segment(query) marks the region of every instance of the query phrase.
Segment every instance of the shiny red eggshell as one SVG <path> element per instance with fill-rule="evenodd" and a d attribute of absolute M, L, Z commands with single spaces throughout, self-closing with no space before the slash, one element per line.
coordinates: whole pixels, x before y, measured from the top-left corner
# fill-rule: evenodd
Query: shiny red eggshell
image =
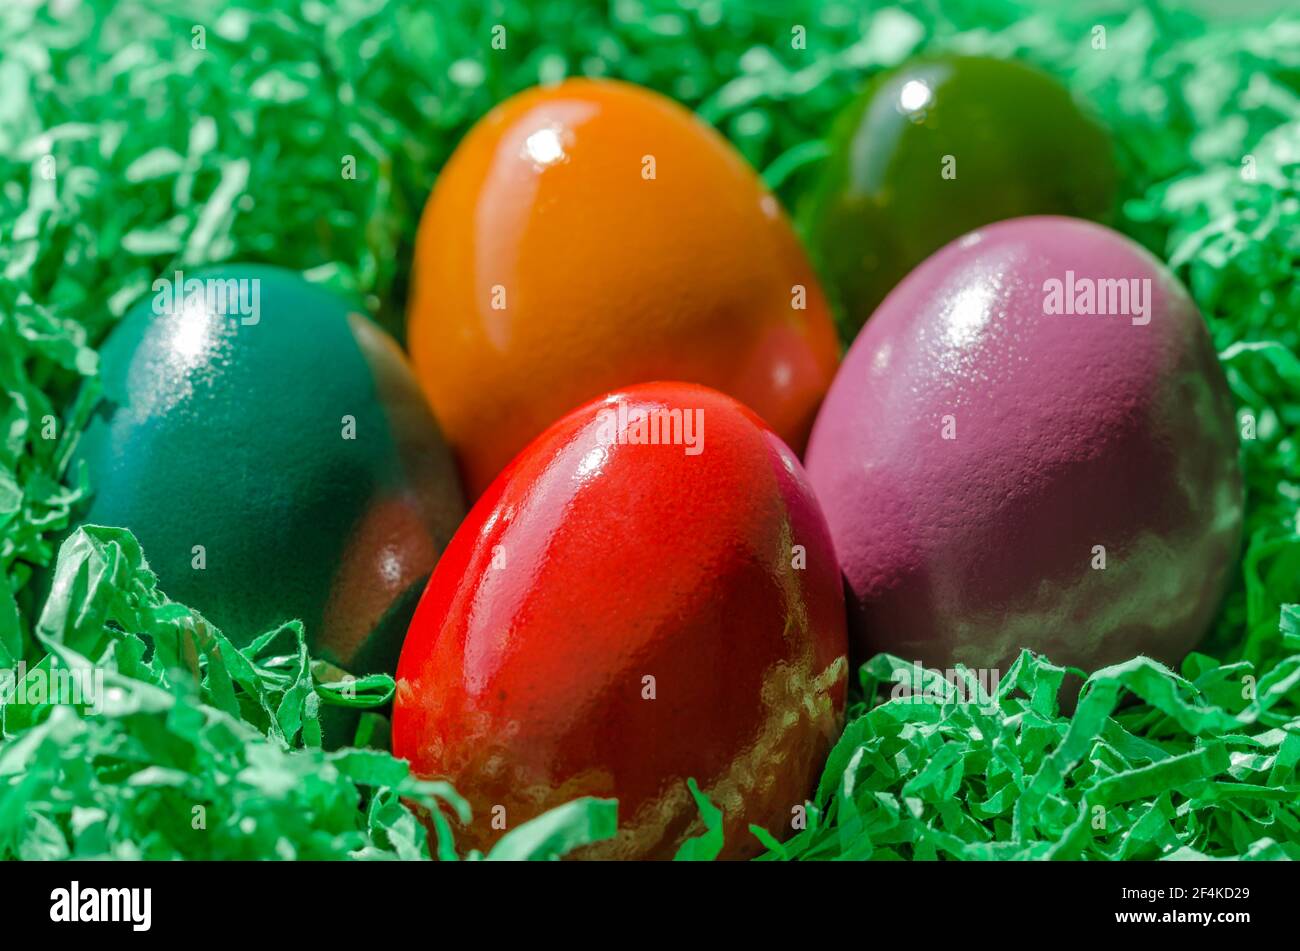
<path fill-rule="evenodd" d="M 475 819 L 458 834 L 458 844 L 487 849 L 503 831 L 492 827 L 493 807 L 504 806 L 508 829 L 580 795 L 618 798 L 619 836 L 586 851 L 602 857 L 666 858 L 703 826 L 685 781 L 691 777 L 725 814 L 726 857 L 750 856 L 761 849 L 747 828 L 751 822 L 785 838 L 796 807 L 810 797 L 843 715 L 847 671 L 842 580 L 826 524 L 794 454 L 754 413 L 718 391 L 690 384 L 660 383 L 632 387 L 584 405 L 556 423 L 519 455 L 483 495 L 444 553 L 418 608 L 401 655 L 393 720 L 394 749 L 422 776 L 450 779 L 471 802 Z M 621 400 L 634 420 L 638 409 L 700 410 L 704 422 L 702 451 L 690 456 L 683 446 L 609 443 L 607 422 Z M 807 552 L 804 567 L 795 568 L 795 545 Z"/>

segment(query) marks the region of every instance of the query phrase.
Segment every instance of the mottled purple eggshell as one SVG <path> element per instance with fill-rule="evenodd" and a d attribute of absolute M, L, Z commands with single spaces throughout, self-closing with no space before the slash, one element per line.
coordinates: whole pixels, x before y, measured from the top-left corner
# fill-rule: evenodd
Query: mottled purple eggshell
<path fill-rule="evenodd" d="M 806 467 L 829 522 L 848 588 L 851 637 L 860 659 L 880 650 L 942 668 L 954 663 L 1004 670 L 1023 647 L 1047 654 L 1054 662 L 1092 669 L 1142 654 L 1175 664 L 1204 634 L 1217 607 L 1241 536 L 1242 494 L 1233 404 L 1206 329 L 1190 297 L 1164 265 L 1129 239 L 1097 224 L 1061 217 L 1031 217 L 993 224 L 953 242 L 922 263 L 886 298 L 851 348 L 818 415 L 807 454 Z"/>

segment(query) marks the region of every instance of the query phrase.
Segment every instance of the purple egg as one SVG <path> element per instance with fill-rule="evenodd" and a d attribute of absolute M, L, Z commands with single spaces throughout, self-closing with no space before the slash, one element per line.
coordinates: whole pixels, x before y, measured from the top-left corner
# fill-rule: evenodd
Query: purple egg
<path fill-rule="evenodd" d="M 1175 664 L 1202 637 L 1213 617 L 1241 538 L 1242 492 L 1233 404 L 1206 328 L 1188 294 L 1165 266 L 1136 243 L 1100 225 L 1062 217 L 1030 217 L 989 225 L 944 247 L 916 268 L 882 303 L 848 352 L 816 420 L 806 458 L 806 469 L 826 513 L 847 583 L 851 632 L 859 659 L 882 650 L 938 668 L 960 662 L 975 668 L 1004 670 L 1023 647 L 1089 670 L 1141 654 Z"/>

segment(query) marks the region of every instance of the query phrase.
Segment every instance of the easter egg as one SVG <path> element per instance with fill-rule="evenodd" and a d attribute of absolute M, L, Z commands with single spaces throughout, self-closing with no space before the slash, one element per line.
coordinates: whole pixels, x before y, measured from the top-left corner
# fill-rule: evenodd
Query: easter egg
<path fill-rule="evenodd" d="M 470 497 L 476 497 L 525 444 L 566 411 L 611 389 L 655 379 L 681 379 L 717 387 L 752 407 L 796 452 L 801 450 L 840 353 L 823 294 L 785 215 L 755 173 L 718 133 L 683 108 L 656 93 L 615 81 L 574 80 L 518 94 L 493 110 L 468 133 L 442 171 L 420 222 L 408 312 L 408 342 L 417 374 L 458 458 Z"/>
<path fill-rule="evenodd" d="M 717 391 L 691 384 L 657 383 L 629 387 L 583 405 L 556 422 L 515 459 L 479 499 L 433 573 L 401 652 L 393 718 L 393 748 L 420 776 L 449 778 L 473 807 L 473 820 L 456 841 L 485 850 L 502 832 L 580 795 L 618 798 L 618 837 L 588 848 L 592 857 L 669 858 L 684 839 L 704 830 L 686 780 L 692 778 L 725 816 L 725 856 L 738 858 L 761 850 L 748 824 L 788 836 L 794 811 L 810 796 L 841 722 L 846 692 L 846 639 L 841 579 L 826 525 L 795 455 L 754 413 Z"/>
<path fill-rule="evenodd" d="M 1079 219 L 1033 217 L 990 225 L 950 244 L 917 268 L 891 293 L 852 346 L 819 414 L 806 459 L 809 477 L 825 511 L 849 589 L 851 641 L 861 657 L 882 650 L 941 669 L 954 663 L 1003 671 L 1023 647 L 1046 654 L 1054 662 L 1091 670 L 1141 654 L 1174 664 L 1202 637 L 1216 610 L 1240 539 L 1243 502 L 1232 400 L 1204 323 L 1186 291 L 1157 259 L 1117 232 Z"/>
<path fill-rule="evenodd" d="M 840 115 L 830 135 L 831 154 L 802 220 L 829 292 L 838 298 L 849 331 L 856 332 L 897 282 L 934 251 L 968 231 L 995 221 L 1029 215 L 1054 214 L 1104 219 L 1113 205 L 1116 179 L 1112 148 L 1106 131 L 1075 104 L 1067 90 L 1051 77 L 1025 64 L 977 57 L 941 56 L 913 60 L 876 78 Z"/>
<path fill-rule="evenodd" d="M 233 265 L 190 275 L 167 275 L 121 322 L 101 349 L 103 398 L 76 451 L 96 492 L 84 521 L 132 529 L 167 595 L 198 610 L 239 645 L 286 620 L 300 619 L 317 653 L 354 673 L 394 670 L 403 633 L 428 575 L 463 515 L 464 505 L 453 461 L 400 350 L 387 335 L 343 300 L 288 271 L 262 266 Z"/>

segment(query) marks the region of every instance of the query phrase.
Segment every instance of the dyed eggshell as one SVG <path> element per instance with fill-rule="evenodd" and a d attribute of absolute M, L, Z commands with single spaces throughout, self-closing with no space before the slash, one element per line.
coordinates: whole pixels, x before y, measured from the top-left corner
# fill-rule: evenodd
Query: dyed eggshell
<path fill-rule="evenodd" d="M 394 671 L 401 638 L 422 586 L 465 511 L 454 464 L 400 351 L 386 334 L 338 297 L 286 270 L 234 265 L 185 277 L 198 280 L 258 280 L 258 315 L 225 316 L 220 303 L 189 295 L 183 308 L 157 314 L 152 296 L 127 314 L 102 348 L 103 399 L 77 450 L 96 492 L 85 522 L 127 526 L 135 533 L 166 594 L 197 609 L 238 644 L 285 620 L 301 619 L 316 651 L 352 672 Z"/>
<path fill-rule="evenodd" d="M 560 419 L 514 460 L 475 505 L 432 576 L 402 650 L 393 718 L 393 752 L 410 760 L 418 776 L 449 778 L 472 805 L 474 818 L 457 841 L 484 850 L 502 833 L 492 828 L 494 806 L 504 806 L 509 828 L 578 796 L 618 797 L 619 836 L 587 850 L 593 857 L 670 858 L 684 838 L 704 831 L 686 781 L 691 777 L 725 814 L 727 856 L 738 858 L 760 850 L 747 824 L 788 835 L 793 809 L 811 795 L 844 713 L 847 668 L 842 583 L 825 523 L 795 455 L 751 411 L 716 391 L 686 383 L 636 385 L 587 404 Z M 703 451 L 688 455 L 684 445 L 619 443 L 614 416 L 623 403 L 631 420 L 654 409 L 703 414 Z"/>
<path fill-rule="evenodd" d="M 1117 175 L 1109 136 L 1101 126 L 1081 110 L 1064 87 L 1047 74 L 1024 64 L 978 57 L 944 56 L 915 59 L 878 77 L 840 115 L 831 134 L 832 151 L 803 219 L 812 251 L 853 332 L 861 327 L 891 288 L 926 257 L 950 241 L 982 225 L 1019 216 L 1049 214 L 1105 219 L 1113 206 Z"/>
<path fill-rule="evenodd" d="M 850 350 L 817 420 L 806 460 L 810 479 L 826 513 L 850 591 L 850 637 L 862 657 L 880 650 L 942 668 L 957 663 L 1004 670 L 1022 647 L 1045 653 L 1055 662 L 1092 669 L 1142 654 L 1175 664 L 1204 635 L 1224 588 L 1241 533 L 1242 495 L 1232 401 L 1205 326 L 1189 296 L 1162 264 L 1136 244 L 1107 228 L 1075 219 L 1039 217 L 994 224 L 949 245 L 916 269 L 886 300 Z M 1149 281 L 1145 324 L 1136 297 L 1120 315 L 1063 315 L 1065 290 L 1086 310 L 1085 283 L 1111 279 Z"/>
<path fill-rule="evenodd" d="M 802 451 L 816 410 L 838 362 L 839 348 L 827 307 L 814 273 L 783 212 L 754 172 L 720 135 L 682 107 L 653 92 L 620 82 L 574 80 L 516 95 L 492 111 L 468 133 L 442 172 L 420 222 L 408 315 L 408 340 L 415 368 L 460 463 L 470 497 L 475 497 L 534 436 L 574 406 L 618 387 L 656 379 L 682 379 L 719 388 L 755 409 L 795 451 Z"/>

